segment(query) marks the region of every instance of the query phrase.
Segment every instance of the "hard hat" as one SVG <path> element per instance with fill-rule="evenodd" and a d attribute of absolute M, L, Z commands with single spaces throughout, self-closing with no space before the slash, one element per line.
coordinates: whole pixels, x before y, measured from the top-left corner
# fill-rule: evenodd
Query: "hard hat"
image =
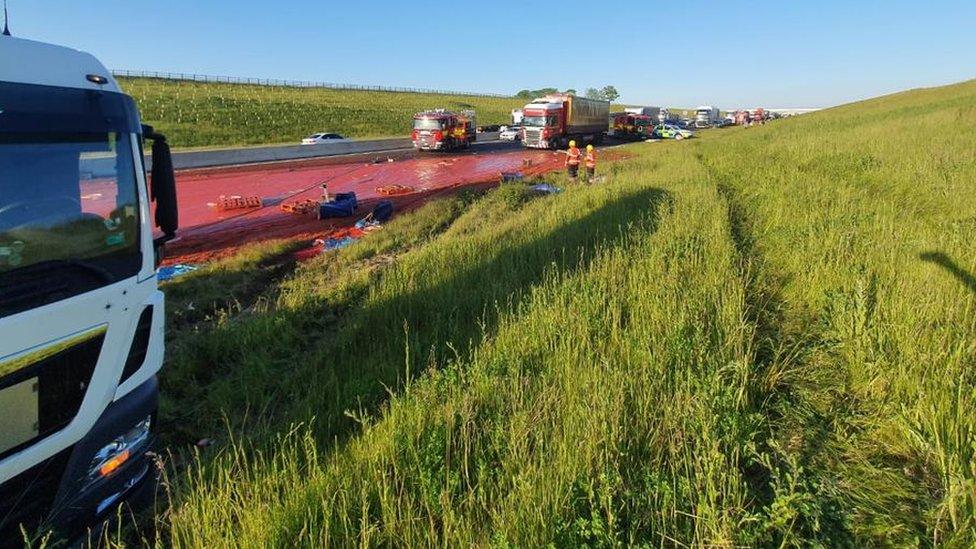
<path fill-rule="evenodd" d="M 590 144 L 588 146 L 587 144 L 586 150 L 591 151 L 595 148 L 592 146 L 594 145 Z"/>
<path fill-rule="evenodd" d="M 576 143 L 575 140 L 571 140 L 569 143 L 569 146 L 572 147 L 576 147 Z"/>

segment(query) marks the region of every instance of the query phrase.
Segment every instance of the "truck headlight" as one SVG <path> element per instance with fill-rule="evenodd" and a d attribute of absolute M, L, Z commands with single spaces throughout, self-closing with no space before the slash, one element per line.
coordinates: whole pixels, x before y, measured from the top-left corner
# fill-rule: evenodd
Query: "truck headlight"
<path fill-rule="evenodd" d="M 123 465 L 134 455 L 148 443 L 151 425 L 151 415 L 139 422 L 128 431 L 100 449 L 95 455 L 89 468 L 88 476 L 89 482 L 108 477 Z"/>

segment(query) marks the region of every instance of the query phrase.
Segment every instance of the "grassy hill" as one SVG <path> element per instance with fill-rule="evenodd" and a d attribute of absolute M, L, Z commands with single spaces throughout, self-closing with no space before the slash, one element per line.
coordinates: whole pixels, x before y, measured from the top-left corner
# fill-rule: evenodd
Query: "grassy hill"
<path fill-rule="evenodd" d="M 706 132 L 702 140 L 631 145 L 632 159 L 600 168 L 608 180 L 539 199 L 510 184 L 479 198 L 467 194 L 430 204 L 338 254 L 289 269 L 280 262 L 290 244 L 274 242 L 166 285 L 171 326 L 160 428 L 176 451 L 201 437 L 218 439 L 198 457 L 178 457 L 170 479 L 170 511 L 158 519 L 163 539 L 178 546 L 254 545 L 642 546 L 974 546 L 976 533 L 976 81 L 903 93 L 752 128 Z"/>
<path fill-rule="evenodd" d="M 523 99 L 386 92 L 195 82 L 145 78 L 119 77 L 119 82 L 123 90 L 134 97 L 137 102 L 144 122 L 151 124 L 167 134 L 171 143 L 178 147 L 286 143 L 295 143 L 305 136 L 318 131 L 337 132 L 350 137 L 367 137 L 409 134 L 413 113 L 432 108 L 463 109 L 474 108 L 477 112 L 479 124 L 500 124 L 510 120 L 510 110 L 525 105 Z"/>

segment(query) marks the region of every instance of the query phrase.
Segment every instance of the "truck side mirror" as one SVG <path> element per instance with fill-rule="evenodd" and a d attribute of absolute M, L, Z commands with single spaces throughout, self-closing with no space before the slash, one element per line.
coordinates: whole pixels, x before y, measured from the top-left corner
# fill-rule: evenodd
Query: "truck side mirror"
<path fill-rule="evenodd" d="M 153 141 L 152 148 L 152 164 L 150 176 L 150 198 L 156 203 L 155 218 L 156 226 L 162 230 L 164 236 L 156 239 L 155 244 L 159 246 L 175 237 L 178 226 L 178 214 L 175 176 L 170 148 L 163 134 L 155 132 L 151 126 L 143 126 L 144 137 Z"/>

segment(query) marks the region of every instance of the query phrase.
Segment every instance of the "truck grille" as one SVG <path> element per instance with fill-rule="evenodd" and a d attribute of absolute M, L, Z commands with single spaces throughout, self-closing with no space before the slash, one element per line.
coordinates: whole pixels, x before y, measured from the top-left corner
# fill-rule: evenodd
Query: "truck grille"
<path fill-rule="evenodd" d="M 524 143 L 526 146 L 537 147 L 541 146 L 541 129 L 525 128 L 524 131 Z"/>
<path fill-rule="evenodd" d="M 37 415 L 38 419 L 37 434 L 33 439 L 0 453 L 2 459 L 65 427 L 77 414 L 90 382 L 105 338 L 106 328 L 100 327 L 62 343 L 63 347 L 52 352 L 48 347 L 35 353 L 37 359 L 31 360 L 30 356 L 18 360 L 17 368 L 0 379 L 0 390 L 31 379 L 37 379 Z"/>

